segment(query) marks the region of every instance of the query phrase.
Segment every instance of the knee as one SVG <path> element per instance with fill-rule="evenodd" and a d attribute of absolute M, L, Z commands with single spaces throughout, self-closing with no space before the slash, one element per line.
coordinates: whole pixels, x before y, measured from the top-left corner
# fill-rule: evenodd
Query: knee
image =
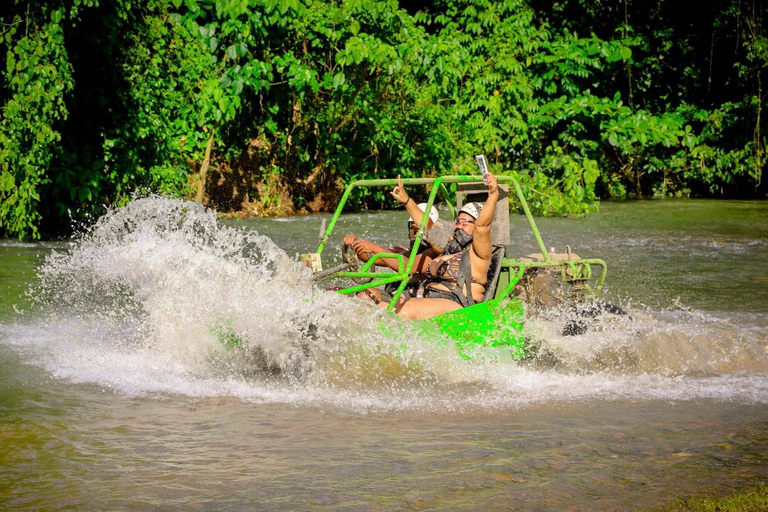
<path fill-rule="evenodd" d="M 416 318 L 415 314 L 416 310 L 413 306 L 412 300 L 407 300 L 397 311 L 398 316 L 405 320 L 411 320 Z"/>

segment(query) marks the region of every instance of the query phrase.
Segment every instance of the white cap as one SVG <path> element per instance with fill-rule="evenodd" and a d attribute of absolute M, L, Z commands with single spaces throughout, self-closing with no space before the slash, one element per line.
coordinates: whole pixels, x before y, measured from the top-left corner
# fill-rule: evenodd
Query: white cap
<path fill-rule="evenodd" d="M 463 212 L 468 214 L 476 220 L 478 216 L 483 207 L 483 203 L 472 202 L 474 203 L 468 203 L 460 209 L 459 213 Z"/>
<path fill-rule="evenodd" d="M 432 207 L 429 215 L 429 219 L 434 223 L 436 223 L 439 219 L 439 215 L 437 210 L 434 205 Z M 423 212 L 425 212 L 426 207 L 428 203 L 420 203 L 416 206 Z M 409 216 L 409 221 L 413 221 L 413 218 Z"/>

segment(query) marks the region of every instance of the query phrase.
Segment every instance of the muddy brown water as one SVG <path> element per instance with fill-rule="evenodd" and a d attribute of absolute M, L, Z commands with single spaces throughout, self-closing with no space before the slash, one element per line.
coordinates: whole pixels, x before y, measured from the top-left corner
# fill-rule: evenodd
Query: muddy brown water
<path fill-rule="evenodd" d="M 526 328 L 543 346 L 548 358 L 518 363 L 495 351 L 468 363 L 449 346 L 414 336 L 406 346 L 381 332 L 386 316 L 310 284 L 296 257 L 316 244 L 321 216 L 224 222 L 179 202 L 153 197 L 111 214 L 88 236 L 60 242 L 21 243 L 7 239 L 0 243 L 0 509 L 19 510 L 649 510 L 677 497 L 724 494 L 768 480 L 768 203 L 685 200 L 602 204 L 601 213 L 583 220 L 539 219 L 546 245 L 606 260 L 610 268 L 604 299 L 627 310 L 629 316 L 600 318 L 584 336 L 561 336 L 564 313 L 532 319 Z M 387 243 L 406 237 L 403 211 L 342 216 L 337 233 L 351 232 Z M 536 249 L 521 217 L 512 218 L 513 252 L 523 255 Z M 219 342 L 229 335 L 246 342 L 233 348 Z"/>

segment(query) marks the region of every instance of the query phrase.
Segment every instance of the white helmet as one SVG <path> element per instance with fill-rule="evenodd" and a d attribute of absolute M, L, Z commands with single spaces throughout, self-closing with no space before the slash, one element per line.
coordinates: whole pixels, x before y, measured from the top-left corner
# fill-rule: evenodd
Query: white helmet
<path fill-rule="evenodd" d="M 438 211 L 434 206 L 432 206 L 429 214 L 429 218 L 434 224 L 439 220 L 439 216 Z M 427 203 L 420 203 L 416 206 L 424 213 L 426 208 Z M 409 222 L 413 222 L 413 218 L 409 216 Z"/>
<path fill-rule="evenodd" d="M 465 205 L 460 209 L 459 213 L 463 212 L 468 214 L 476 220 L 478 216 L 483 207 L 483 203 L 472 202 Z"/>

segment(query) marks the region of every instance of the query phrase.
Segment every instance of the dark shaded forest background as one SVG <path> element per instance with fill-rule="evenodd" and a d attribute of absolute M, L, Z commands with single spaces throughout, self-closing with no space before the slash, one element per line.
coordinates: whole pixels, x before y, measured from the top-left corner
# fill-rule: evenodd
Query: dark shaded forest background
<path fill-rule="evenodd" d="M 362 178 L 476 173 L 474 154 L 485 153 L 494 172 L 517 176 L 526 188 L 533 209 L 543 215 L 582 215 L 595 208 L 600 198 L 667 196 L 765 198 L 766 88 L 768 57 L 764 0 L 707 0 L 690 4 L 672 0 L 424 0 L 411 2 L 390 0 L 9 0 L 0 9 L 0 235 L 26 237 L 65 232 L 77 221 L 101 215 L 106 205 L 126 203 L 136 193 L 155 192 L 194 199 L 227 214 L 278 215 L 329 210 L 334 206 L 346 181 Z M 361 190 L 351 203 L 360 208 L 392 207 L 387 193 Z"/>

